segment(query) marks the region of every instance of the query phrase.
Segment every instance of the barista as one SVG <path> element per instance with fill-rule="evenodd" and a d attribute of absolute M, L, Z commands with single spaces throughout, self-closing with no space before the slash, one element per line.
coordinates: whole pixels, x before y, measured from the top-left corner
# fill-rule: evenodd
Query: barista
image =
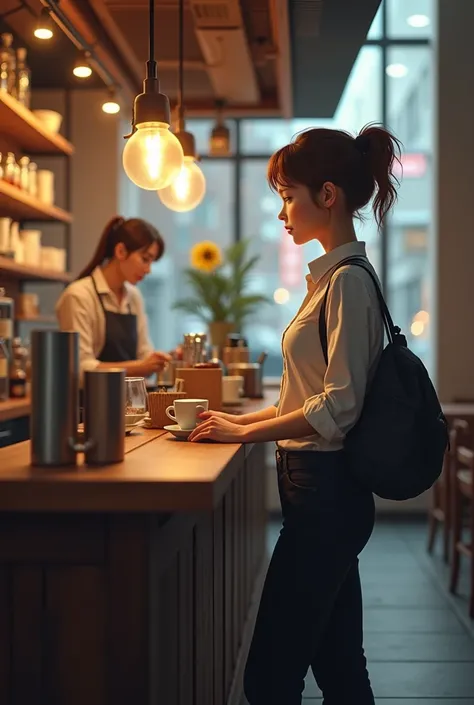
<path fill-rule="evenodd" d="M 105 227 L 93 257 L 75 281 L 65 289 L 56 306 L 56 312 L 61 330 L 79 332 L 81 378 L 84 371 L 96 369 L 124 368 L 127 376 L 140 376 L 147 377 L 161 370 L 170 358 L 166 353 L 154 350 L 149 337 L 147 319 L 142 296 L 136 285 L 150 273 L 152 263 L 160 259 L 164 251 L 164 241 L 154 226 L 139 218 L 126 219 L 115 216 Z"/>

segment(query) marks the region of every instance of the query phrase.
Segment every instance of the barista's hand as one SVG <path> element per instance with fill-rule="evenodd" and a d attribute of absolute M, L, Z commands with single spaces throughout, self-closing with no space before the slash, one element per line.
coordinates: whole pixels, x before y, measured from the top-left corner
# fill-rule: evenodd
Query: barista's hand
<path fill-rule="evenodd" d="M 218 412 L 203 412 L 202 416 L 207 413 L 208 417 L 205 421 L 201 422 L 192 432 L 188 438 L 189 441 L 194 442 L 211 440 L 223 443 L 241 443 L 245 442 L 245 437 L 247 430 L 245 427 L 222 418 L 222 414 Z"/>
<path fill-rule="evenodd" d="M 146 377 L 152 374 L 160 371 L 163 369 L 167 362 L 171 360 L 171 356 L 166 353 L 159 351 L 155 351 L 142 360 L 142 364 L 144 371 Z"/>

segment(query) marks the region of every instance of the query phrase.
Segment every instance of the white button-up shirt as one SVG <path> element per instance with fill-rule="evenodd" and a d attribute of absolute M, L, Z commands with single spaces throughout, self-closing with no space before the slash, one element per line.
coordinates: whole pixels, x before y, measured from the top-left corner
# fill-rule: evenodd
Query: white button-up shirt
<path fill-rule="evenodd" d="M 319 315 L 328 282 L 335 265 L 350 256 L 366 257 L 365 242 L 351 242 L 337 248 L 309 263 L 308 292 L 298 312 L 284 332 L 282 337 L 283 369 L 277 415 L 284 415 L 302 408 L 306 419 L 316 432 L 304 438 L 279 441 L 278 445 L 286 450 L 329 451 L 341 449 L 346 434 L 355 424 L 361 414 L 367 387 L 374 373 L 382 351 L 384 338 L 383 323 L 375 287 L 368 273 L 358 266 L 346 265 L 337 270 L 332 279 L 326 312 L 328 347 L 328 366 L 325 362 L 319 336 Z M 367 264 L 376 277 L 375 272 L 367 259 Z"/>
<path fill-rule="evenodd" d="M 99 364 L 98 357 L 105 344 L 105 317 L 97 294 L 90 276 L 71 283 L 63 292 L 56 305 L 56 312 L 60 329 L 64 331 L 77 331 L 80 335 L 80 360 L 81 376 L 84 371 L 95 369 Z M 125 283 L 125 294 L 120 302 L 107 284 L 101 269 L 97 267 L 92 273 L 99 295 L 106 310 L 123 314 L 131 313 L 137 315 L 137 353 L 138 359 L 143 359 L 153 352 L 153 347 L 149 338 L 148 327 L 142 295 L 136 287 L 130 284 Z"/>

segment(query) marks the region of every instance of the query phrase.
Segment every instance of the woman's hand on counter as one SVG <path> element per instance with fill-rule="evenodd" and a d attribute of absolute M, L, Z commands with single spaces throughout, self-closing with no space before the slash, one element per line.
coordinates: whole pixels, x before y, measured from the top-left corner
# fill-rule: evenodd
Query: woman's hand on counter
<path fill-rule="evenodd" d="M 232 418 L 233 415 L 220 412 L 211 412 L 204 412 L 199 416 L 204 419 L 192 432 L 188 438 L 188 441 L 194 442 L 212 440 L 223 443 L 243 443 L 248 429 L 237 422 L 231 421 L 224 417 Z"/>

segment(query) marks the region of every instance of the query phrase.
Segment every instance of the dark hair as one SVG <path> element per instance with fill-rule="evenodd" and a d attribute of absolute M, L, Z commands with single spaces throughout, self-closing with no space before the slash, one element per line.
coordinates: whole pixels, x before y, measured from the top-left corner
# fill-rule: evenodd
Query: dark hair
<path fill-rule="evenodd" d="M 164 252 L 165 246 L 162 236 L 154 226 L 144 220 L 137 218 L 126 219 L 116 216 L 110 220 L 104 229 L 101 236 L 95 252 L 91 260 L 78 276 L 79 279 L 89 276 L 93 272 L 96 267 L 101 265 L 105 261 L 112 258 L 117 244 L 123 243 L 129 253 L 150 247 L 155 241 L 159 247 L 155 261 L 161 258 Z"/>
<path fill-rule="evenodd" d="M 312 128 L 299 133 L 294 141 L 275 152 L 269 161 L 267 175 L 270 186 L 276 191 L 279 187 L 301 184 L 307 186 L 314 195 L 320 190 L 325 182 L 331 182 L 342 189 L 345 195 L 347 207 L 351 214 L 358 216 L 361 209 L 366 206 L 374 195 L 373 210 L 379 228 L 387 213 L 396 201 L 399 182 L 393 172 L 396 161 L 400 166 L 401 142 L 383 127 L 375 124 L 369 124 L 364 127 L 356 138 L 343 130 Z"/>

